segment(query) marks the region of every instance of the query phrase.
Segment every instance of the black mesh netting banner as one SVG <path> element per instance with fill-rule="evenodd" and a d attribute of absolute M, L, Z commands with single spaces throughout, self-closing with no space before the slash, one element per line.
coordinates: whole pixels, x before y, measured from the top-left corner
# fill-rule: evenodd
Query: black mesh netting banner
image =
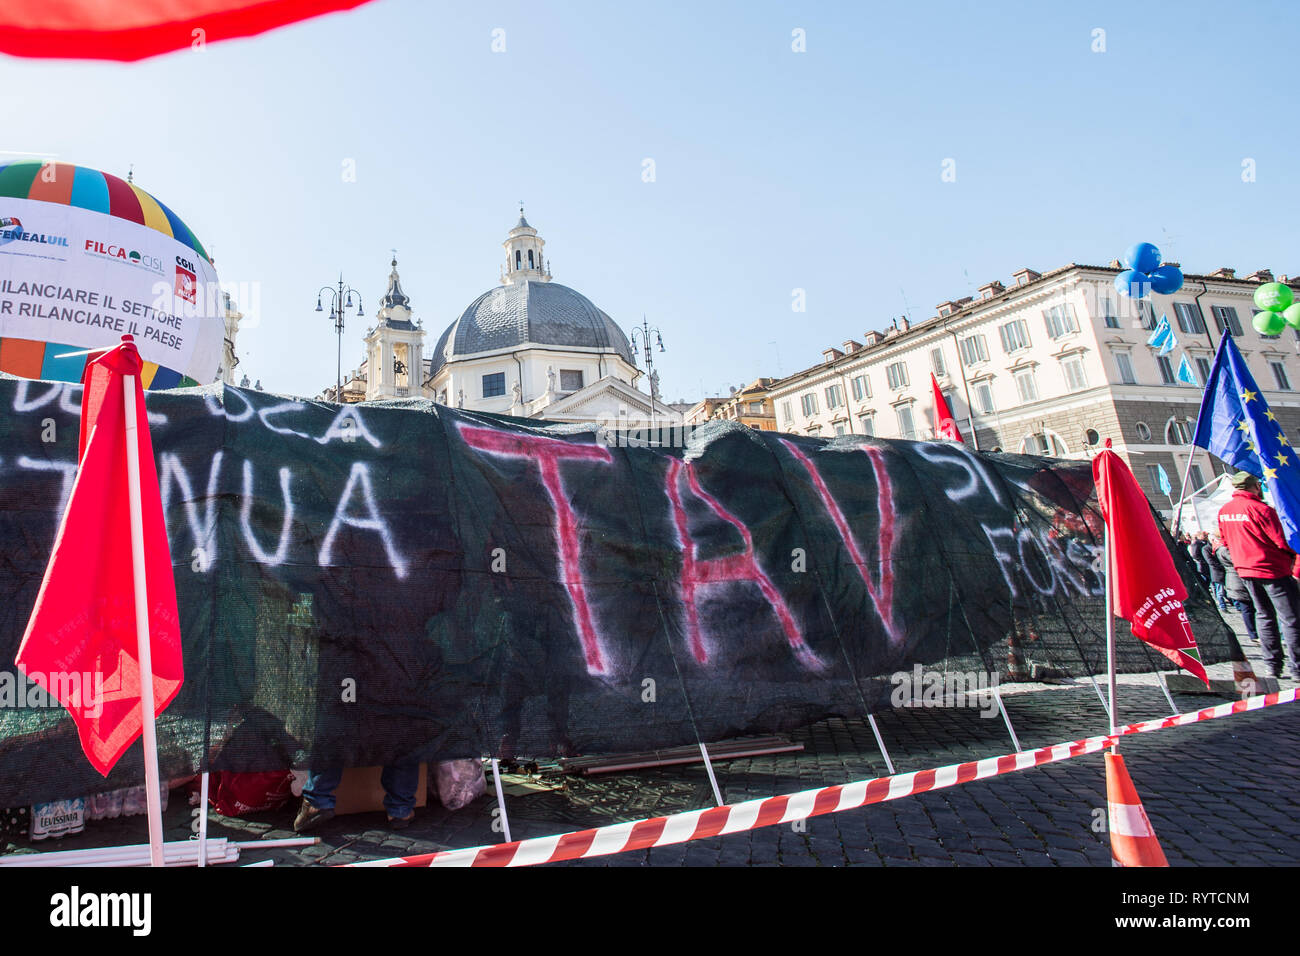
<path fill-rule="evenodd" d="M 853 716 L 890 705 L 893 675 L 916 666 L 1015 680 L 1037 661 L 1077 677 L 1105 670 L 1099 519 L 1089 463 L 975 453 L 961 445 L 848 438 L 821 441 L 712 422 L 673 447 L 643 447 L 591 428 L 550 427 L 452 409 L 420 401 L 339 407 L 218 386 L 147 396 L 182 620 L 186 676 L 183 692 L 158 722 L 162 773 L 365 765 L 496 753 L 505 738 L 517 753 L 537 756 L 641 750 L 791 728 L 831 714 Z M 83 758 L 71 721 L 12 665 L 41 580 L 75 467 L 80 387 L 5 379 L 0 391 L 0 806 L 113 789 L 142 779 L 139 746 L 104 781 Z M 1175 557 L 1192 595 L 1187 609 L 1207 664 L 1241 653 L 1181 553 Z M 1120 624 L 1119 667 L 1125 671 L 1171 667 Z"/>

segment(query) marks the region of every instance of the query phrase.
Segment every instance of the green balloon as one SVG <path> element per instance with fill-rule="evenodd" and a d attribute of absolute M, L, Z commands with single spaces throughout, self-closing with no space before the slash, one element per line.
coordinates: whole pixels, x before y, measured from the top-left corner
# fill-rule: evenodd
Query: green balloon
<path fill-rule="evenodd" d="M 1286 321 L 1281 312 L 1271 311 L 1262 311 L 1253 316 L 1253 325 L 1258 332 L 1263 335 L 1279 335 L 1286 326 Z"/>
<path fill-rule="evenodd" d="M 1254 293 L 1254 302 L 1257 308 L 1263 310 L 1281 312 L 1293 304 L 1293 293 L 1289 286 L 1280 282 L 1269 282 L 1258 287 Z"/>
<path fill-rule="evenodd" d="M 1283 317 L 1287 324 L 1294 328 L 1300 329 L 1300 303 L 1295 303 L 1283 311 Z"/>

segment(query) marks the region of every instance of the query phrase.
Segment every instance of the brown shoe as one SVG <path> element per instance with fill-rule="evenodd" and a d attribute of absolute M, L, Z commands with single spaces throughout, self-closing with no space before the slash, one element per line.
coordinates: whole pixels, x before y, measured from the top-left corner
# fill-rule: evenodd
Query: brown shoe
<path fill-rule="evenodd" d="M 295 832 L 306 832 L 332 819 L 335 815 L 335 809 L 322 809 L 314 807 L 304 799 L 293 825 Z"/>
<path fill-rule="evenodd" d="M 404 817 L 394 817 L 390 815 L 386 818 L 391 829 L 396 830 L 404 829 L 412 823 L 414 818 L 414 810 L 410 814 Z"/>

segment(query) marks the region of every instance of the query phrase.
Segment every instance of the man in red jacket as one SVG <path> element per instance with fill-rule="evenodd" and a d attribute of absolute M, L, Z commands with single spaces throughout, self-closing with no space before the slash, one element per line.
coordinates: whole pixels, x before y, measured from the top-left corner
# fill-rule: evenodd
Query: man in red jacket
<path fill-rule="evenodd" d="M 1284 660 L 1279 634 L 1279 625 L 1293 677 L 1300 672 L 1300 586 L 1291 574 L 1297 555 L 1289 546 L 1276 512 L 1262 500 L 1260 483 L 1256 477 L 1246 472 L 1238 472 L 1230 479 L 1235 489 L 1231 500 L 1217 514 L 1220 536 L 1229 549 L 1236 569 L 1256 608 L 1256 626 L 1261 646 L 1274 678 L 1282 676 Z"/>

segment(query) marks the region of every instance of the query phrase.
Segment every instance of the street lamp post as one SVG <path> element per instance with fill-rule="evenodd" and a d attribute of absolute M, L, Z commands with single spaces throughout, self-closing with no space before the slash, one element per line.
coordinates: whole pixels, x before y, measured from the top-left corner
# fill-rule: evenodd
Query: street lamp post
<path fill-rule="evenodd" d="M 648 381 L 649 379 L 651 400 L 650 407 L 650 432 L 654 434 L 655 424 L 655 411 L 654 404 L 658 397 L 658 389 L 654 371 L 653 351 L 650 338 L 653 332 L 659 352 L 665 352 L 660 330 L 656 327 L 650 327 L 644 313 L 642 327 L 633 328 L 631 338 L 633 357 L 638 355 L 638 332 L 640 339 L 640 346 L 644 349 Z"/>
<path fill-rule="evenodd" d="M 336 287 L 327 285 L 318 290 L 317 312 L 323 312 L 321 294 L 328 292 L 331 297 L 331 318 L 334 322 L 338 340 L 335 400 L 341 404 L 343 400 L 341 382 L 341 350 L 344 327 L 344 308 L 352 308 L 352 294 L 357 294 L 357 317 L 365 316 L 361 306 L 360 294 L 345 284 L 341 274 Z"/>

